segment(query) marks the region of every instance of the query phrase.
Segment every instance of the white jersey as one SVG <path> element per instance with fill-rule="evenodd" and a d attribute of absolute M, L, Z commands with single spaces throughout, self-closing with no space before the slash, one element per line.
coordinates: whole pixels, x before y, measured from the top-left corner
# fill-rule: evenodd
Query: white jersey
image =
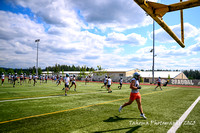
<path fill-rule="evenodd" d="M 162 79 L 158 78 L 157 82 L 161 82 L 161 80 Z"/>
<path fill-rule="evenodd" d="M 29 79 L 32 79 L 32 75 L 29 75 Z"/>
<path fill-rule="evenodd" d="M 74 76 L 72 79 L 73 84 L 74 82 L 75 84 L 76 79 Z"/>
<path fill-rule="evenodd" d="M 120 79 L 119 83 L 120 82 L 121 85 L 123 83 L 123 79 Z"/>
<path fill-rule="evenodd" d="M 136 80 L 135 81 L 135 87 L 138 87 L 139 85 L 139 81 L 134 78 L 130 81 Z M 139 89 L 131 89 L 131 92 L 134 93 L 138 93 L 139 91 Z"/>
<path fill-rule="evenodd" d="M 68 85 L 69 85 L 70 79 L 71 78 L 67 77 L 65 79 L 65 84 Z"/>
<path fill-rule="evenodd" d="M 20 79 L 23 79 L 23 75 L 20 75 Z"/>
<path fill-rule="evenodd" d="M 107 83 L 108 78 L 105 78 L 104 81 L 104 83 Z"/>
<path fill-rule="evenodd" d="M 1 76 L 1 79 L 5 79 L 5 75 L 3 73 Z"/>
<path fill-rule="evenodd" d="M 109 78 L 108 81 L 107 85 L 111 85 L 112 79 Z"/>

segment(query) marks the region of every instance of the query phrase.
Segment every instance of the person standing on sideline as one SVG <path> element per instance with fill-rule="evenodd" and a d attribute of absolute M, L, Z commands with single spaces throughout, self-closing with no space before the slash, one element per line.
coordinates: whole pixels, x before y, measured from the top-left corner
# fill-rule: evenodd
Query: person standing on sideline
<path fill-rule="evenodd" d="M 110 89 L 112 83 L 112 79 L 109 77 L 108 76 L 107 83 L 108 93 L 112 93 L 111 87 Z"/>
<path fill-rule="evenodd" d="M 67 72 L 65 79 L 64 78 L 65 86 L 65 96 L 67 96 L 67 92 L 69 89 L 69 85 L 70 81 L 69 74 Z"/>
<path fill-rule="evenodd" d="M 157 87 L 160 87 L 160 90 L 162 90 L 161 85 L 161 79 L 160 76 L 157 80 L 157 86 L 155 87 L 155 91 Z"/>
<path fill-rule="evenodd" d="M 138 107 L 138 108 L 140 112 L 140 116 L 144 118 L 145 120 L 146 118 L 143 112 L 141 101 L 141 96 L 139 92 L 139 89 L 141 89 L 141 85 L 140 87 L 139 84 L 140 74 L 136 72 L 133 74 L 133 77 L 131 81 L 130 87 L 131 91 L 129 101 L 120 106 L 119 111 L 120 112 L 121 112 L 122 108 L 126 107 L 128 105 L 132 104 L 133 101 L 136 100 Z"/>
<path fill-rule="evenodd" d="M 117 87 L 120 89 L 122 88 L 123 78 L 120 78 L 119 82 L 120 86 Z"/>

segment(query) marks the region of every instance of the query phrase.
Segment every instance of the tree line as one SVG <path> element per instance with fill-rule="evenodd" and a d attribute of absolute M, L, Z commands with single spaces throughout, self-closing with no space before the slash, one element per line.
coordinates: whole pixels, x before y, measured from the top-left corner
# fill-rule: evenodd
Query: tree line
<path fill-rule="evenodd" d="M 200 71 L 198 70 L 184 70 L 183 72 L 188 78 L 189 79 L 200 79 Z"/>
<path fill-rule="evenodd" d="M 56 64 L 53 66 L 49 66 L 44 69 L 38 68 L 38 73 L 39 75 L 42 74 L 42 71 L 51 71 L 55 73 L 57 73 L 61 71 L 61 72 L 64 71 L 80 71 L 80 74 L 84 76 L 86 71 L 88 71 L 92 73 L 93 72 L 96 70 L 102 70 L 104 69 L 100 67 L 102 66 L 97 66 L 97 69 L 92 68 L 94 67 L 81 66 L 80 68 L 80 66 L 70 65 L 72 66 L 68 65 L 64 65 Z M 36 68 L 34 67 L 36 66 L 25 69 L 20 68 L 22 69 L 4 68 L 1 67 L 0 70 L 0 75 L 3 71 L 5 74 L 14 73 L 12 74 L 17 73 L 19 76 L 22 73 L 26 73 L 28 76 L 31 72 L 31 74 L 35 74 L 36 72 Z M 183 72 L 188 78 L 189 79 L 200 79 L 200 70 L 184 70 Z M 167 70 L 158 70 L 161 71 L 165 71 Z M 173 70 L 169 70 L 167 71 L 172 71 Z M 140 70 L 143 71 L 145 70 Z M 179 70 L 174 70 L 177 71 Z M 147 69 L 146 71 L 148 71 Z M 151 71 L 150 69 L 149 71 Z"/>
<path fill-rule="evenodd" d="M 73 66 L 68 65 L 64 65 L 56 64 L 53 66 L 49 66 L 44 69 L 41 69 L 39 66 L 38 70 L 38 74 L 41 75 L 42 73 L 42 71 L 51 71 L 55 73 L 66 71 L 80 71 L 80 74 L 85 75 L 86 70 L 87 71 L 92 72 L 96 70 L 97 69 L 92 68 L 94 67 L 89 67 L 85 66 L 85 65 L 80 67 L 80 66 L 71 65 Z M 36 72 L 36 67 L 34 66 L 35 67 L 26 68 L 28 69 L 24 69 L 20 68 L 22 69 L 14 68 L 16 69 L 10 68 L 6 68 L 0 67 L 0 73 L 1 75 L 3 71 L 6 74 L 10 74 L 8 73 L 12 74 L 17 73 L 19 76 L 22 73 L 26 73 L 27 75 L 31 74 L 35 74 Z"/>
<path fill-rule="evenodd" d="M 85 65 L 80 67 L 80 66 L 71 65 L 73 66 L 68 65 L 65 65 L 55 64 L 55 66 L 49 66 L 44 69 L 44 71 L 53 71 L 55 73 L 62 71 L 91 71 L 91 72 L 96 70 L 92 67 L 88 67 Z"/>

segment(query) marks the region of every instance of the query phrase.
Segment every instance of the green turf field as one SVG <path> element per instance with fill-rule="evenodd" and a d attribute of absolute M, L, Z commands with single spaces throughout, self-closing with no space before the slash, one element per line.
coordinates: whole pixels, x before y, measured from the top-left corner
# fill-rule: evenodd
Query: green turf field
<path fill-rule="evenodd" d="M 162 91 L 158 89 L 155 91 L 153 86 L 145 86 L 143 85 L 140 91 L 142 98 L 142 104 L 144 112 L 147 118 L 147 121 L 141 118 L 136 102 L 131 105 L 124 108 L 121 113 L 118 112 L 119 106 L 128 101 L 130 90 L 128 84 L 124 84 L 122 90 L 117 89 L 118 84 L 113 84 L 111 87 L 114 93 L 107 93 L 105 88 L 101 89 L 102 83 L 90 83 L 86 85 L 84 82 L 77 82 L 77 93 L 72 89 L 68 92 L 68 96 L 64 96 L 64 92 L 62 89 L 65 85 L 58 86 L 50 81 L 46 84 L 44 83 L 40 84 L 39 82 L 34 86 L 28 83 L 21 85 L 17 84 L 14 89 L 11 84 L 8 84 L 6 79 L 4 86 L 0 86 L 0 132 L 53 132 L 73 132 L 77 133 L 88 132 L 102 132 L 100 133 L 109 132 L 167 132 L 173 125 L 199 96 L 200 96 L 200 88 L 172 87 L 163 87 Z M 177 131 L 178 133 L 191 132 L 196 133 L 200 131 L 200 116 L 199 112 L 200 108 L 200 101 L 191 112 L 181 126 Z"/>

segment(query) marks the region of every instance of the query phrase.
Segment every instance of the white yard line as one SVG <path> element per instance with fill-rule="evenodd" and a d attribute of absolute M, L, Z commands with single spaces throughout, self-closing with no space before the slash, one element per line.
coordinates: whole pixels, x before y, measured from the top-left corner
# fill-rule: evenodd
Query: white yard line
<path fill-rule="evenodd" d="M 180 120 L 176 121 L 176 123 L 169 129 L 167 133 L 175 133 L 177 130 L 182 124 L 186 118 L 192 110 L 200 100 L 200 95 L 195 101 L 185 112 L 179 119 Z"/>
<path fill-rule="evenodd" d="M 57 97 L 64 96 L 64 94 L 62 95 L 53 96 L 39 97 L 26 98 L 16 99 L 4 100 L 0 101 L 0 103 L 6 102 L 17 101 L 30 100 L 41 99 L 48 98 Z M 69 94 L 66 96 L 80 95 L 94 94 L 97 93 L 104 93 L 107 91 L 101 91 L 103 92 L 99 92 L 87 93 L 83 93 L 73 94 Z"/>

